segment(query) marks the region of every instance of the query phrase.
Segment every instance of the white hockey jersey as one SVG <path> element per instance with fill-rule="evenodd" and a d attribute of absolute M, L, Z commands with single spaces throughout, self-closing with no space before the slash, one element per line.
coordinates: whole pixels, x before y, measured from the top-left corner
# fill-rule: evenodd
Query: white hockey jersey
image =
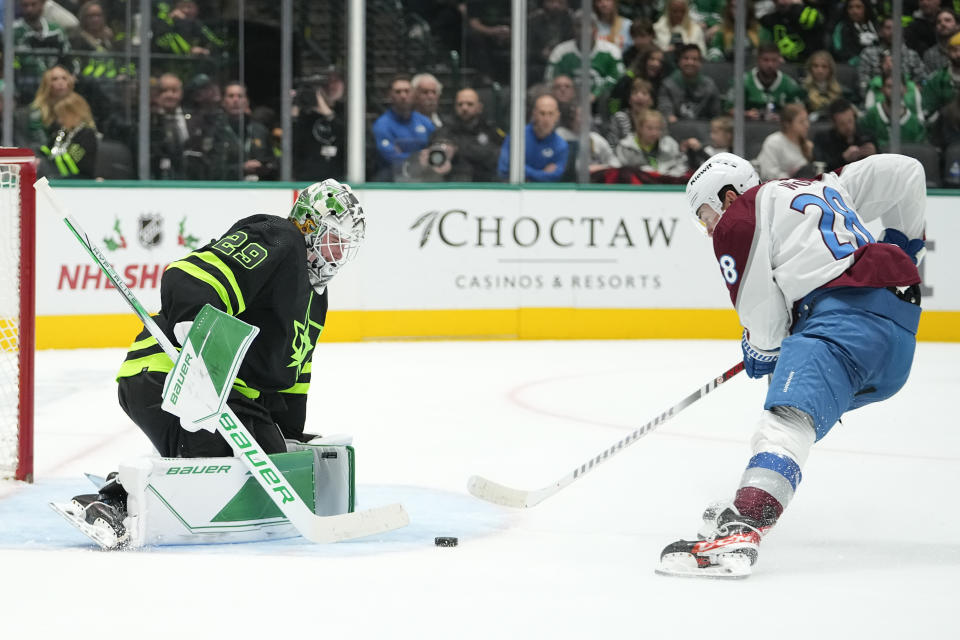
<path fill-rule="evenodd" d="M 760 349 L 775 350 L 789 333 L 795 303 L 817 288 L 839 286 L 883 287 L 912 285 L 921 281 L 913 261 L 896 245 L 875 242 L 864 223 L 880 218 L 884 228 L 895 228 L 911 239 L 924 237 L 926 185 L 922 163 L 907 156 L 884 154 L 872 156 L 814 180 L 790 179 L 771 181 L 747 191 L 725 211 L 713 233 L 714 250 L 742 326 L 748 330 L 750 342 Z"/>

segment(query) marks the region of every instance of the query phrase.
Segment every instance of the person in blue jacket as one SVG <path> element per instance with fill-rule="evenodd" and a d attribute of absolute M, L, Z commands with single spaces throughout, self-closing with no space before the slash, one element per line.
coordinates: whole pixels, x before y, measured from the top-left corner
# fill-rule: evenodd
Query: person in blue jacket
<path fill-rule="evenodd" d="M 534 104 L 531 121 L 525 128 L 525 180 L 533 182 L 554 182 L 560 180 L 565 171 L 569 152 L 567 143 L 556 132 L 560 114 L 557 100 L 552 95 L 546 94 L 537 98 Z M 502 145 L 498 165 L 498 174 L 505 179 L 509 173 L 509 161 L 510 135 L 507 135 Z"/>
<path fill-rule="evenodd" d="M 428 117 L 413 110 L 413 95 L 410 77 L 405 75 L 396 75 L 392 81 L 389 96 L 391 107 L 374 122 L 372 129 L 377 150 L 381 163 L 375 179 L 392 181 L 394 171 L 399 169 L 410 154 L 426 147 L 436 127 Z"/>

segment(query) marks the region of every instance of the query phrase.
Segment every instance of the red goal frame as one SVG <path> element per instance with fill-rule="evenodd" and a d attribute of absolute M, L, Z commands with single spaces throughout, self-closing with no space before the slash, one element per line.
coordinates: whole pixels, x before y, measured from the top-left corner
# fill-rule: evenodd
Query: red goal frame
<path fill-rule="evenodd" d="M 18 357 L 19 362 L 18 459 L 14 479 L 33 482 L 34 425 L 34 373 L 35 333 L 35 268 L 36 202 L 34 184 L 36 177 L 36 158 L 30 149 L 0 147 L 0 164 L 15 164 L 20 166 L 19 190 L 20 206 L 20 274 Z"/>

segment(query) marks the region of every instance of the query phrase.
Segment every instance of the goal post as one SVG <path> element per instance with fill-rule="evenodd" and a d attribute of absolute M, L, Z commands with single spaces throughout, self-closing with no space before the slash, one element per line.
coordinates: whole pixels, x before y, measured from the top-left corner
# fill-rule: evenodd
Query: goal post
<path fill-rule="evenodd" d="M 33 184 L 36 178 L 35 156 L 29 149 L 0 147 L 0 285 L 0 478 L 13 478 L 30 482 L 33 478 L 34 358 L 35 346 L 35 195 Z"/>

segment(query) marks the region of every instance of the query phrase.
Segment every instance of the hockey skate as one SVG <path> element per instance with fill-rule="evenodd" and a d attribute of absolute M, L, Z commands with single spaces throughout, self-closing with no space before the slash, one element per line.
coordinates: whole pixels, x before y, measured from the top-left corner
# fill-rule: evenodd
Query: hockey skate
<path fill-rule="evenodd" d="M 116 471 L 107 476 L 106 481 L 97 494 L 84 494 L 76 496 L 68 503 L 50 503 L 51 508 L 62 516 L 84 534 L 104 549 L 116 549 L 124 547 L 129 540 L 129 535 L 123 522 L 126 515 L 126 492 L 118 482 Z"/>
<path fill-rule="evenodd" d="M 703 525 L 698 533 L 698 541 L 680 540 L 669 545 L 662 551 L 659 565 L 656 570 L 657 574 L 690 577 L 733 578 L 744 578 L 751 575 L 752 567 L 757 561 L 760 540 L 770 527 L 752 518 L 740 515 L 732 503 L 720 503 L 708 506 L 703 515 Z"/>

